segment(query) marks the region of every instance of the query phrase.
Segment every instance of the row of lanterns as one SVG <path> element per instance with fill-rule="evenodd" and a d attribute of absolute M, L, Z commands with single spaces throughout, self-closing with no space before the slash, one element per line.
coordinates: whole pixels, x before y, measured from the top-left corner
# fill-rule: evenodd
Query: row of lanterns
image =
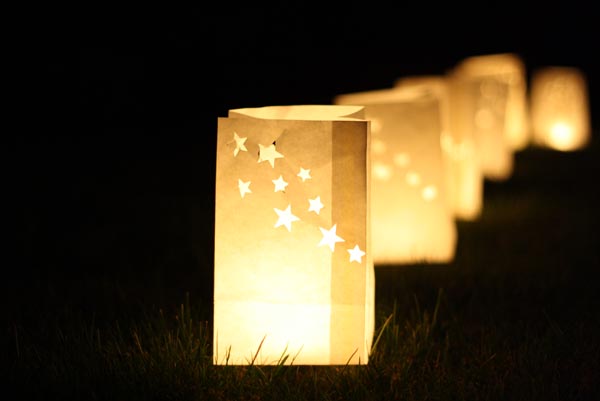
<path fill-rule="evenodd" d="M 483 210 L 483 180 L 503 181 L 511 178 L 515 153 L 531 145 L 569 151 L 583 148 L 591 139 L 586 82 L 581 70 L 571 67 L 547 67 L 534 72 L 528 89 L 524 64 L 516 54 L 493 54 L 466 58 L 444 75 L 400 77 L 390 88 L 337 95 L 330 105 L 273 106 L 230 110 L 227 117 L 218 119 L 215 212 L 213 363 L 220 365 L 268 364 L 285 363 L 317 365 L 367 364 L 375 327 L 375 267 L 421 263 L 447 263 L 454 257 L 457 240 L 456 220 L 476 221 Z"/>

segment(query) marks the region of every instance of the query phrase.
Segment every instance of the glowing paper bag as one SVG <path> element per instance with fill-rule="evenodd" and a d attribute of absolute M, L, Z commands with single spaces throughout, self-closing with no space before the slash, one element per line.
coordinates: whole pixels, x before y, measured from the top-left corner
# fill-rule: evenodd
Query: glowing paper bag
<path fill-rule="evenodd" d="M 466 135 L 472 135 L 475 141 L 476 151 L 480 167 L 485 178 L 495 181 L 504 181 L 512 175 L 514 160 L 514 150 L 509 139 L 509 135 L 507 130 L 510 113 L 509 100 L 511 93 L 511 86 L 505 74 L 497 73 L 488 65 L 486 56 L 480 56 L 465 59 L 460 63 L 449 73 L 452 80 L 452 89 L 457 99 L 456 107 L 453 111 L 458 119 L 463 120 L 457 123 L 466 131 Z"/>
<path fill-rule="evenodd" d="M 473 76 L 486 77 L 503 80 L 507 85 L 507 94 L 504 129 L 508 144 L 514 150 L 522 150 L 530 143 L 529 111 L 528 107 L 526 69 L 524 63 L 518 54 L 510 53 L 501 53 L 475 56 L 464 59 L 459 66 L 462 72 Z"/>
<path fill-rule="evenodd" d="M 563 151 L 571 151 L 583 148 L 589 143 L 591 133 L 587 86 L 586 78 L 581 70 L 573 67 L 543 67 L 534 72 L 531 84 L 531 111 L 535 145 Z"/>
<path fill-rule="evenodd" d="M 456 219 L 467 221 L 473 221 L 480 216 L 483 204 L 483 176 L 476 157 L 473 133 L 460 127 L 460 119 L 456 119 L 456 108 L 459 102 L 451 96 L 456 92 L 452 90 L 451 81 L 444 75 L 436 76 L 410 76 L 399 78 L 394 85 L 399 88 L 420 87 L 430 90 L 438 99 L 440 106 L 440 122 L 441 126 L 440 137 L 444 167 L 447 199 Z"/>
<path fill-rule="evenodd" d="M 369 124 L 364 118 L 364 108 L 329 105 L 298 105 L 229 110 L 228 118 L 218 118 L 215 221 L 214 364 L 279 364 L 287 354 L 285 363 L 318 365 L 367 364 L 374 328 L 374 274 L 370 248 L 368 224 L 368 160 Z"/>
<path fill-rule="evenodd" d="M 420 88 L 394 88 L 338 95 L 334 100 L 335 104 L 360 105 L 365 106 L 366 118 L 372 121 L 371 166 L 371 220 L 373 260 L 375 264 L 384 265 L 422 263 L 441 263 L 450 261 L 454 257 L 456 244 L 456 227 L 451 208 L 446 199 L 442 153 L 440 143 L 441 121 L 439 102 L 431 91 Z"/>

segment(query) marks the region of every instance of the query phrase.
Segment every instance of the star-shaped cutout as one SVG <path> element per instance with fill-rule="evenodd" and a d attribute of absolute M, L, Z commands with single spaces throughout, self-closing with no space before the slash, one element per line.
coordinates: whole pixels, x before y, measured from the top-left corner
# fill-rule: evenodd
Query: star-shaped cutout
<path fill-rule="evenodd" d="M 249 187 L 251 183 L 251 181 L 245 182 L 240 179 L 238 179 L 238 185 L 241 197 L 244 198 L 244 197 L 246 193 L 250 193 L 252 192 Z"/>
<path fill-rule="evenodd" d="M 437 196 L 438 194 L 437 187 L 434 185 L 429 185 L 423 188 L 421 193 L 422 197 L 425 201 L 430 201 L 434 200 Z"/>
<path fill-rule="evenodd" d="M 278 179 L 272 181 L 274 184 L 275 185 L 274 192 L 283 191 L 285 191 L 285 189 L 288 184 L 288 183 L 283 180 L 282 175 L 280 175 Z"/>
<path fill-rule="evenodd" d="M 247 151 L 247 149 L 244 144 L 247 139 L 247 137 L 242 138 L 238 136 L 237 132 L 234 132 L 234 140 L 236 144 L 236 147 L 233 152 L 235 158 L 238 155 L 239 151 Z"/>
<path fill-rule="evenodd" d="M 281 153 L 277 152 L 274 143 L 268 146 L 264 146 L 261 144 L 259 144 L 259 157 L 258 162 L 268 161 L 273 169 L 274 167 L 275 159 L 285 157 Z"/>
<path fill-rule="evenodd" d="M 400 167 L 405 167 L 409 165 L 410 163 L 410 157 L 408 153 L 402 152 L 394 155 L 393 159 L 394 163 L 395 164 Z"/>
<path fill-rule="evenodd" d="M 285 210 L 281 210 L 276 208 L 273 209 L 279 217 L 277 222 L 276 222 L 274 227 L 276 228 L 283 225 L 291 232 L 291 223 L 295 221 L 301 220 L 296 216 L 292 214 L 291 209 L 291 204 L 288 204 L 288 206 Z"/>
<path fill-rule="evenodd" d="M 303 182 L 311 178 L 310 173 L 310 169 L 305 169 L 301 167 L 300 170 L 300 172 L 296 175 L 299 176 L 302 180 Z"/>
<path fill-rule="evenodd" d="M 320 213 L 320 211 L 324 206 L 321 201 L 320 196 L 318 196 L 314 199 L 309 199 L 309 203 L 310 205 L 308 211 L 312 211 L 316 213 L 318 216 Z"/>
<path fill-rule="evenodd" d="M 365 254 L 365 252 L 360 249 L 358 245 L 354 245 L 356 246 L 352 249 L 348 249 L 347 251 L 349 252 L 350 256 L 350 262 L 357 261 L 355 262 L 362 263 L 362 258 Z"/>
<path fill-rule="evenodd" d="M 385 153 L 387 148 L 386 143 L 383 141 L 379 139 L 373 138 L 372 142 L 371 143 L 371 150 L 372 150 L 374 154 L 380 155 Z"/>
<path fill-rule="evenodd" d="M 323 237 L 318 245 L 319 246 L 328 245 L 333 253 L 335 247 L 335 243 L 340 242 L 345 242 L 345 240 L 340 237 L 336 234 L 337 224 L 334 224 L 330 230 L 327 230 L 323 228 L 319 227 L 323 235 Z"/>
<path fill-rule="evenodd" d="M 413 171 L 408 171 L 405 177 L 408 184 L 410 186 L 416 187 L 416 186 L 420 185 L 421 181 L 421 177 L 418 173 Z"/>
<path fill-rule="evenodd" d="M 372 173 L 374 177 L 382 181 L 387 181 L 391 179 L 392 174 L 392 170 L 390 166 L 380 163 L 374 163 L 372 170 Z"/>
<path fill-rule="evenodd" d="M 383 125 L 381 121 L 381 120 L 374 118 L 372 119 L 371 120 L 371 132 L 375 134 L 380 132 Z"/>

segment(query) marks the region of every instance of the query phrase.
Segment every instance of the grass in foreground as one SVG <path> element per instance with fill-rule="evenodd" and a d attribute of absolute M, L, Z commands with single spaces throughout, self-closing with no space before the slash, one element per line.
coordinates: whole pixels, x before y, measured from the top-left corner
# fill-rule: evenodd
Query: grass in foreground
<path fill-rule="evenodd" d="M 450 399 L 489 400 L 525 399 L 532 400 L 576 400 L 593 399 L 600 389 L 600 348 L 597 343 L 600 330 L 591 331 L 587 323 L 562 326 L 546 315 L 539 316 L 541 321 L 531 325 L 527 322 L 487 322 L 476 327 L 464 327 L 459 316 L 451 314 L 446 293 L 440 291 L 432 308 L 423 308 L 416 298 L 410 306 L 388 305 L 379 309 L 378 327 L 370 363 L 365 366 L 314 367 L 308 366 L 212 366 L 212 332 L 208 321 L 202 319 L 190 305 L 189 298 L 175 311 L 156 310 L 137 322 L 129 322 L 125 328 L 118 323 L 103 329 L 96 327 L 93 322 L 71 317 L 74 326 L 69 329 L 57 325 L 36 333 L 29 333 L 15 325 L 12 340 L 14 341 L 8 375 L 17 399 L 101 399 L 146 400 L 163 399 L 196 400 L 200 399 L 223 400 L 239 399 L 292 400 Z"/>

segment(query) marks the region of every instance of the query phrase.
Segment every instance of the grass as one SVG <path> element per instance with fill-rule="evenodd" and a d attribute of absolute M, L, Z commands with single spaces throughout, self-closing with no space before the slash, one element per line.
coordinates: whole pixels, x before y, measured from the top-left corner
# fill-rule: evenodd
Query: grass
<path fill-rule="evenodd" d="M 137 251 L 134 255 L 122 255 L 119 246 L 94 256 L 110 239 L 107 233 L 118 226 L 85 228 L 95 243 L 78 243 L 87 252 L 76 261 L 93 265 L 83 270 L 52 271 L 35 279 L 26 275 L 5 282 L 3 312 L 7 318 L 3 336 L 3 377 L 8 378 L 4 391 L 11 399 L 164 400 L 449 400 L 600 400 L 600 252 L 598 246 L 598 197 L 593 184 L 599 170 L 597 144 L 584 152 L 564 154 L 532 149 L 517 155 L 515 175 L 505 183 L 486 183 L 485 213 L 477 222 L 459 223 L 459 242 L 455 261 L 443 266 L 400 266 L 376 270 L 376 334 L 370 362 L 365 366 L 212 366 L 211 293 L 205 289 L 213 279 L 206 249 L 196 241 L 203 235 L 185 230 L 205 214 L 196 206 L 201 194 L 181 194 L 179 203 L 157 197 L 147 204 L 148 193 L 129 198 L 139 216 L 149 216 L 159 205 L 163 213 L 153 218 L 154 231 L 146 230 L 142 218 L 132 220 L 140 225 L 137 241 L 161 248 L 137 246 L 134 241 L 120 240 Z M 144 260 L 144 267 L 135 265 L 129 269 L 103 270 L 109 254 L 122 267 L 128 260 Z"/>

